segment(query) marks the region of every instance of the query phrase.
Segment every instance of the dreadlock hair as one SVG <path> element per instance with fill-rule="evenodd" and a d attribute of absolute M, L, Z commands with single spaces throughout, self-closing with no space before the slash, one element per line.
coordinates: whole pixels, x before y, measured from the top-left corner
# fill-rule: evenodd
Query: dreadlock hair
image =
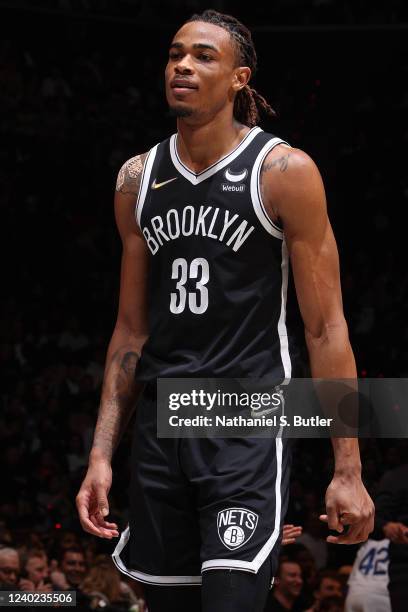
<path fill-rule="evenodd" d="M 209 9 L 200 14 L 195 14 L 186 21 L 186 23 L 198 21 L 214 24 L 228 31 L 235 46 L 237 59 L 237 66 L 248 66 L 251 70 L 252 77 L 257 69 L 257 57 L 251 34 L 248 28 L 247 28 L 233 16 L 220 13 L 212 9 Z M 260 121 L 261 113 L 274 118 L 276 114 L 267 101 L 254 89 L 247 84 L 236 94 L 233 112 L 235 118 L 240 122 L 252 128 Z"/>

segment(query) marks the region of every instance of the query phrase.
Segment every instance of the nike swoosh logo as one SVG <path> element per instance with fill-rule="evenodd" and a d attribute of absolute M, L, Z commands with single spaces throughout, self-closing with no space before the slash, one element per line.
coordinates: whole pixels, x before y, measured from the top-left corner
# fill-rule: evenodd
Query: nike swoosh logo
<path fill-rule="evenodd" d="M 163 186 L 177 179 L 179 177 L 174 177 L 163 182 L 159 183 L 156 182 L 156 177 L 154 180 L 151 185 L 151 188 L 154 189 L 158 189 Z"/>
<path fill-rule="evenodd" d="M 238 174 L 231 174 L 228 168 L 225 173 L 225 175 L 226 179 L 232 182 L 239 182 L 245 179 L 248 172 L 246 168 L 242 173 Z"/>

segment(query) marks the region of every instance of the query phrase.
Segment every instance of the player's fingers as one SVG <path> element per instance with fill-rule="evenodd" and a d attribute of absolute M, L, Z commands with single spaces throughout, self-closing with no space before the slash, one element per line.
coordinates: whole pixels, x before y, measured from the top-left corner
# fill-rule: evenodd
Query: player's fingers
<path fill-rule="evenodd" d="M 114 523 L 108 522 L 102 519 L 104 521 L 99 523 L 102 526 L 106 528 L 111 529 L 118 531 L 118 527 L 116 523 Z"/>
<path fill-rule="evenodd" d="M 340 517 L 336 506 L 331 504 L 326 504 L 327 517 L 327 521 L 329 529 L 339 531 L 337 532 L 342 533 L 344 528 L 340 521 Z"/>
<path fill-rule="evenodd" d="M 99 531 L 99 536 L 105 538 L 110 539 L 115 536 L 118 535 L 118 532 L 105 528 L 98 524 L 97 519 L 95 515 L 90 515 L 90 519 L 93 524 Z"/>
<path fill-rule="evenodd" d="M 77 506 L 80 522 L 83 529 L 87 532 L 93 535 L 101 536 L 101 533 L 99 527 L 96 527 L 90 520 L 88 511 L 88 507 L 86 503 L 82 501 L 77 499 Z"/>
<path fill-rule="evenodd" d="M 107 516 L 109 513 L 109 505 L 107 497 L 107 488 L 103 485 L 96 485 L 95 490 L 96 488 L 96 495 L 98 511 L 100 512 L 103 517 Z"/>
<path fill-rule="evenodd" d="M 97 531 L 97 535 L 102 538 L 106 538 L 111 539 L 112 536 L 108 530 L 98 524 L 97 520 L 95 516 L 96 515 L 90 515 L 90 520 L 92 524 Z"/>
<path fill-rule="evenodd" d="M 340 521 L 342 525 L 352 525 L 357 524 L 361 521 L 361 517 L 352 512 L 343 512 L 340 517 L 339 521 Z"/>
<path fill-rule="evenodd" d="M 363 531 L 358 523 L 357 525 L 353 525 L 348 529 L 347 533 L 337 536 L 327 536 L 326 541 L 330 543 L 341 544 L 354 544 L 365 541 L 368 539 L 364 537 L 364 529 Z"/>
<path fill-rule="evenodd" d="M 109 529 L 118 530 L 118 527 L 116 523 L 112 523 L 105 520 L 103 516 L 97 511 L 94 515 L 96 519 L 98 526 L 103 527 Z"/>

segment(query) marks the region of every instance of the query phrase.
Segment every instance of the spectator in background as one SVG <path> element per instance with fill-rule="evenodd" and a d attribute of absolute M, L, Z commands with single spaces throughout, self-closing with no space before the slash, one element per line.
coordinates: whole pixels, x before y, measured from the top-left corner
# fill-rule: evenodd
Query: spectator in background
<path fill-rule="evenodd" d="M 19 581 L 20 565 L 18 552 L 13 548 L 9 547 L 0 548 L 0 590 L 13 590 L 17 589 L 18 579 Z"/>
<path fill-rule="evenodd" d="M 374 537 L 390 539 L 389 550 L 389 581 L 388 588 L 393 612 L 406 612 L 408 608 L 408 480 L 408 462 L 387 472 L 380 481 L 375 502 L 376 509 Z"/>
<path fill-rule="evenodd" d="M 282 538 L 281 545 L 286 546 L 291 545 L 295 543 L 297 538 L 301 535 L 302 531 L 302 527 L 291 524 L 284 524 L 282 531 Z"/>
<path fill-rule="evenodd" d="M 51 545 L 51 551 L 50 558 L 56 560 L 60 559 L 62 555 L 62 551 L 69 548 L 80 548 L 80 541 L 77 535 L 74 531 L 67 530 L 63 530 L 59 529 L 54 534 L 53 541 Z"/>
<path fill-rule="evenodd" d="M 319 604 L 318 612 L 344 612 L 344 598 L 337 596 L 332 596 L 322 599 Z M 371 612 L 378 612 L 374 608 Z"/>
<path fill-rule="evenodd" d="M 130 586 L 120 580 L 119 572 L 114 566 L 110 557 L 106 555 L 100 555 L 96 557 L 93 567 L 90 570 L 87 576 L 81 584 L 81 589 L 91 600 L 91 606 L 100 607 L 110 606 L 128 609 L 132 605 L 139 605 L 142 610 L 142 603 L 133 592 Z"/>
<path fill-rule="evenodd" d="M 82 582 L 85 578 L 87 573 L 87 567 L 84 550 L 79 546 L 73 546 L 61 550 L 58 566 L 53 562 L 51 574 L 51 578 L 55 587 L 61 590 L 72 590 L 76 591 L 77 609 L 88 609 L 90 605 L 90 599 L 82 590 L 80 586 Z"/>
<path fill-rule="evenodd" d="M 67 588 L 77 589 L 85 577 L 87 569 L 84 551 L 79 547 L 73 547 L 62 550 L 59 566 L 64 575 L 66 580 Z"/>
<path fill-rule="evenodd" d="M 48 558 L 44 550 L 40 549 L 30 549 L 22 554 L 21 565 L 22 569 L 20 582 L 19 585 L 22 590 L 27 591 L 52 592 L 53 588 L 49 576 Z"/>
<path fill-rule="evenodd" d="M 285 547 L 284 555 L 288 559 L 299 564 L 302 571 L 303 584 L 298 603 L 302 605 L 302 609 L 310 608 L 314 600 L 313 592 L 315 588 L 317 573 L 315 560 L 312 554 L 304 545 L 297 542 L 292 543 Z"/>
<path fill-rule="evenodd" d="M 314 594 L 314 601 L 312 606 L 306 612 L 316 612 L 321 610 L 321 604 L 324 599 L 334 597 L 339 598 L 343 598 L 342 581 L 336 570 L 323 570 L 319 572 L 316 580 Z"/>
<path fill-rule="evenodd" d="M 301 591 L 303 584 L 302 570 L 300 564 L 289 559 L 285 556 L 280 561 L 273 589 L 269 594 L 265 610 L 265 612 L 281 612 L 289 610 L 292 612 L 299 612 L 302 608 L 299 604 Z"/>

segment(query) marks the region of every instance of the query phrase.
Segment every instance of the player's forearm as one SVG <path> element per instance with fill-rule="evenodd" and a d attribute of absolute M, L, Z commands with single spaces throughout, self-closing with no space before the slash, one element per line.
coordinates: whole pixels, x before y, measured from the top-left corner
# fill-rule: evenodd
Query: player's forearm
<path fill-rule="evenodd" d="M 321 331 L 319 334 L 313 334 L 306 329 L 305 335 L 312 377 L 324 379 L 355 379 L 357 375 L 354 355 L 349 341 L 347 323 L 344 321 L 334 325 L 320 325 Z"/>
<path fill-rule="evenodd" d="M 90 456 L 90 461 L 103 459 L 110 462 L 114 452 L 135 408 L 136 400 L 143 386 L 135 380 L 135 373 L 145 339 L 134 336 L 127 330 L 116 326 L 107 353 L 104 378 L 98 417 L 94 435 L 93 445 Z"/>
<path fill-rule="evenodd" d="M 358 438 L 337 438 L 333 437 L 331 440 L 335 459 L 335 474 L 339 476 L 349 477 L 356 476 L 361 476 L 361 463 Z"/>
<path fill-rule="evenodd" d="M 338 407 L 345 394 L 350 392 L 350 386 L 357 377 L 354 355 L 349 341 L 347 325 L 343 322 L 338 325 L 330 326 L 324 326 L 324 331 L 318 338 L 306 332 L 306 341 L 308 349 L 312 377 L 318 379 L 347 379 L 348 383 L 343 392 L 341 385 L 333 386 L 332 391 L 329 395 L 329 399 L 325 398 L 322 402 L 323 410 L 331 416 L 338 416 Z M 361 473 L 361 464 L 358 439 L 353 437 L 341 438 L 332 437 L 332 443 L 335 459 L 335 472 L 339 475 L 352 475 Z M 349 409 L 354 412 L 350 416 L 350 423 L 354 419 L 356 426 L 358 421 L 358 405 L 350 403 Z"/>

